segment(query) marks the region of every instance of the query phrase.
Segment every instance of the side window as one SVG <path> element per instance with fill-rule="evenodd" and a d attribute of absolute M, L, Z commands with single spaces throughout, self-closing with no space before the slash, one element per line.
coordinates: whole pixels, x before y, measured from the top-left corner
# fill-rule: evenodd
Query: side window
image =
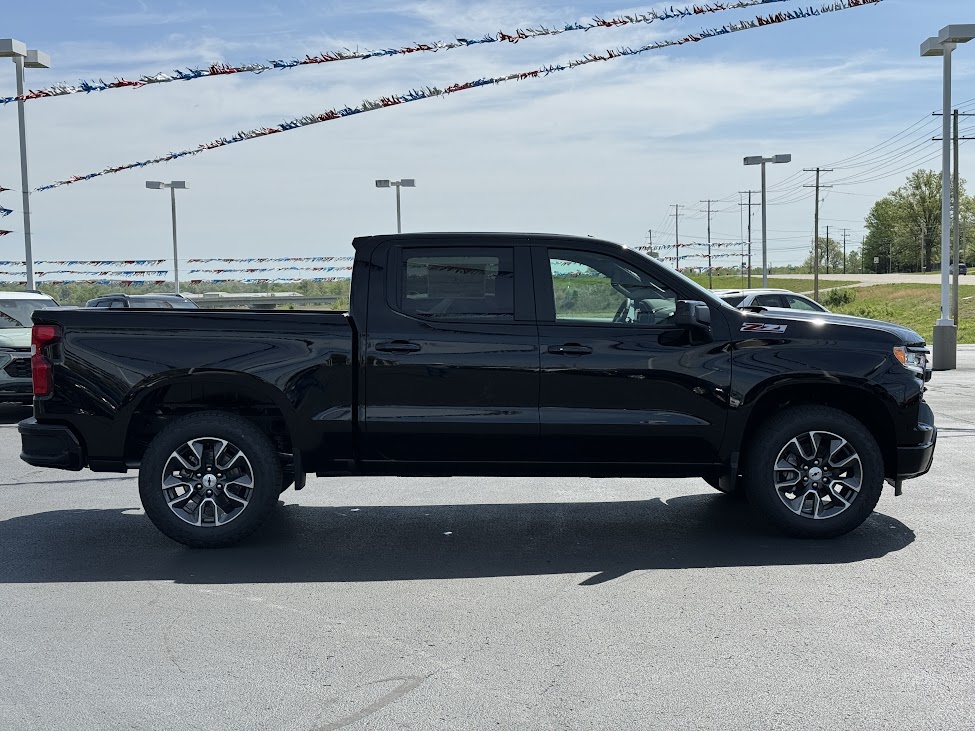
<path fill-rule="evenodd" d="M 800 297 L 790 295 L 786 295 L 786 299 L 789 307 L 794 309 L 819 312 L 821 309 L 805 299 Z"/>
<path fill-rule="evenodd" d="M 774 307 L 778 308 L 783 306 L 780 296 L 772 294 L 763 294 L 761 295 L 757 295 L 753 300 L 752 304 L 756 306 L 770 307 Z"/>
<path fill-rule="evenodd" d="M 109 302 L 107 306 L 110 308 L 127 308 L 127 303 L 123 300 L 114 300 Z"/>
<path fill-rule="evenodd" d="M 405 248 L 403 252 L 402 278 L 398 306 L 403 313 L 423 319 L 514 320 L 514 292 L 513 249 L 477 249 L 475 253 L 468 249 L 434 248 Z"/>
<path fill-rule="evenodd" d="M 567 250 L 549 250 L 549 256 L 556 320 L 566 322 L 655 326 L 673 326 L 677 297 L 674 292 L 655 281 L 652 277 L 617 258 L 599 253 Z"/>

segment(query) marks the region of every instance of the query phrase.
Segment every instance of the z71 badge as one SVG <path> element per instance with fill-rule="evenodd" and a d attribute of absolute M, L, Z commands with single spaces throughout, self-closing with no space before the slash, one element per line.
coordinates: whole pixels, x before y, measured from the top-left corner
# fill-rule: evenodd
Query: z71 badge
<path fill-rule="evenodd" d="M 741 332 L 749 332 L 772 333 L 782 334 L 786 332 L 788 326 L 764 323 L 744 323 L 741 328 Z"/>

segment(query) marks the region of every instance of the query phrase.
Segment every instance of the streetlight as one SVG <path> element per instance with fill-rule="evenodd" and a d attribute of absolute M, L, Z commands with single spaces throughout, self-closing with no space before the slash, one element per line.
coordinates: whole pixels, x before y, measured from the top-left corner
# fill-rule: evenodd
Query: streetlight
<path fill-rule="evenodd" d="M 400 187 L 412 188 L 416 187 L 415 183 L 415 179 L 403 179 L 399 181 L 394 181 L 383 179 L 374 181 L 377 188 L 385 188 L 394 187 L 396 191 L 397 232 L 401 234 L 401 208 Z"/>
<path fill-rule="evenodd" d="M 945 26 L 936 38 L 929 38 L 921 44 L 921 57 L 943 56 L 943 138 L 942 161 L 942 212 L 941 235 L 942 241 L 941 264 L 941 316 L 934 326 L 932 369 L 937 370 L 951 370 L 957 367 L 957 327 L 952 319 L 949 302 L 951 245 L 951 56 L 956 46 L 975 39 L 975 24 Z"/>
<path fill-rule="evenodd" d="M 173 261 L 176 294 L 180 294 L 180 288 L 178 268 L 178 260 L 177 226 L 175 190 L 180 189 L 187 189 L 186 181 L 172 181 L 168 183 L 156 181 L 147 181 L 145 186 L 149 189 L 159 190 L 160 189 L 170 189 L 171 193 L 172 226 L 173 242 Z"/>
<path fill-rule="evenodd" d="M 766 163 L 778 164 L 791 162 L 792 158 L 791 153 L 768 158 L 760 156 L 744 157 L 745 166 L 756 165 L 761 165 L 761 179 L 762 183 L 761 190 L 762 228 L 762 275 L 763 287 L 768 288 L 767 245 L 767 224 L 766 201 Z"/>
<path fill-rule="evenodd" d="M 25 113 L 25 101 L 21 98 L 18 102 L 18 114 L 21 166 L 25 248 L 25 258 L 28 289 L 35 289 L 33 267 L 30 212 L 30 191 L 28 170 Z M 48 54 L 35 50 L 29 50 L 25 44 L 14 39 L 0 39 L 0 57 L 12 58 L 16 68 L 17 97 L 24 97 L 24 68 L 51 68 L 51 60 Z"/>

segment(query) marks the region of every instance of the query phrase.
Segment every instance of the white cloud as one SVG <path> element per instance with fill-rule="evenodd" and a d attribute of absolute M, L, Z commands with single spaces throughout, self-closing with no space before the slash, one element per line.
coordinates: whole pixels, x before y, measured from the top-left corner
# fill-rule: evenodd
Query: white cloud
<path fill-rule="evenodd" d="M 718 39 L 712 56 L 675 50 L 593 65 L 540 80 L 529 80 L 406 105 L 239 144 L 162 166 L 115 175 L 34 196 L 37 257 L 151 258 L 168 256 L 169 239 L 166 197 L 144 189 L 144 179 L 187 179 L 191 189 L 180 197 L 181 240 L 185 256 L 341 253 L 355 235 L 388 231 L 395 225 L 392 195 L 372 187 L 375 177 L 416 177 L 418 189 L 404 191 L 404 223 L 408 230 L 541 230 L 598 235 L 628 243 L 642 242 L 646 230 L 664 222 L 668 204 L 721 197 L 759 184 L 754 172 L 740 166 L 744 154 L 792 152 L 795 164 L 769 173 L 772 185 L 806 168 L 859 152 L 922 115 L 925 109 L 907 104 L 893 112 L 883 105 L 923 78 L 934 82 L 940 70 L 929 65 L 900 65 L 879 54 L 840 61 L 796 57 L 776 63 L 730 55 L 735 47 Z M 543 62 L 576 57 L 620 36 L 576 33 L 503 49 L 476 48 L 441 54 L 339 63 L 304 69 L 33 102 L 29 106 L 32 174 L 35 185 L 184 148 L 244 129 L 431 83 L 442 85 L 536 66 Z M 234 53 L 237 61 L 273 54 L 273 42 L 174 37 L 130 51 L 122 44 L 73 46 L 62 51 L 68 59 L 83 56 L 140 72 L 206 62 Z M 538 21 L 531 5 L 515 4 L 476 6 L 477 17 L 460 17 L 450 3 L 416 2 L 402 8 L 435 38 L 456 22 L 467 30 L 519 19 Z M 773 250 L 802 246 L 802 231 L 811 229 L 812 201 L 772 209 Z M 861 219 L 869 199 L 834 195 L 824 210 L 824 218 Z M 327 36 L 305 36 L 296 46 L 314 52 L 347 44 L 346 32 Z M 877 107 L 873 127 L 852 125 L 849 114 L 856 105 Z M 736 208 L 715 218 L 715 231 L 736 234 L 740 226 Z M 0 111 L 0 139 L 17 139 L 13 108 Z M 15 144 L 0 147 L 1 176 L 17 171 Z M 704 235 L 700 216 L 686 222 L 687 236 Z M 674 26 L 637 28 L 642 39 Z M 15 197 L 3 197 L 0 203 L 18 209 Z M 4 239 L 8 251 L 16 247 L 17 235 Z M 801 261 L 801 251 L 782 254 Z M 870 189 L 885 191 L 885 180 Z"/>

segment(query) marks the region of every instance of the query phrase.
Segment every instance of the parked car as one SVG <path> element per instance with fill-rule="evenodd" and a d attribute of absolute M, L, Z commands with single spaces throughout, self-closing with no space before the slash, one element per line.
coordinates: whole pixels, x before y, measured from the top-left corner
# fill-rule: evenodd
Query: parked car
<path fill-rule="evenodd" d="M 783 289 L 739 289 L 737 290 L 717 290 L 713 293 L 731 305 L 738 308 L 759 306 L 766 307 L 785 308 L 817 312 L 828 312 L 828 310 L 811 298 Z"/>
<path fill-rule="evenodd" d="M 135 308 L 144 309 L 148 308 L 155 309 L 199 309 L 198 305 L 189 299 L 177 294 L 133 294 L 115 293 L 97 297 L 86 302 L 86 308 L 109 308 L 116 309 Z"/>
<path fill-rule="evenodd" d="M 960 262 L 958 269 L 958 275 L 967 275 L 967 264 L 964 262 Z M 954 264 L 951 264 L 950 270 L 953 275 L 954 272 Z"/>
<path fill-rule="evenodd" d="M 31 404 L 33 398 L 31 374 L 31 315 L 38 308 L 58 307 L 58 303 L 47 295 L 36 292 L 14 291 L 0 291 L 0 402 L 10 403 Z"/>
<path fill-rule="evenodd" d="M 924 401 L 927 351 L 921 336 L 906 327 L 861 318 L 796 310 L 739 310 L 643 254 L 602 240 L 554 235 L 439 233 L 356 238 L 350 313 L 287 311 L 42 310 L 34 313 L 34 417 L 21 422 L 22 458 L 34 466 L 116 472 L 138 469 L 141 500 L 148 518 L 167 536 L 190 546 L 209 547 L 234 543 L 260 526 L 287 487 L 304 488 L 306 475 L 469 475 L 700 476 L 725 493 L 745 489 L 752 505 L 785 531 L 797 536 L 832 537 L 857 528 L 873 512 L 887 479 L 899 495 L 903 481 L 928 472 L 937 440 L 933 414 Z"/>

